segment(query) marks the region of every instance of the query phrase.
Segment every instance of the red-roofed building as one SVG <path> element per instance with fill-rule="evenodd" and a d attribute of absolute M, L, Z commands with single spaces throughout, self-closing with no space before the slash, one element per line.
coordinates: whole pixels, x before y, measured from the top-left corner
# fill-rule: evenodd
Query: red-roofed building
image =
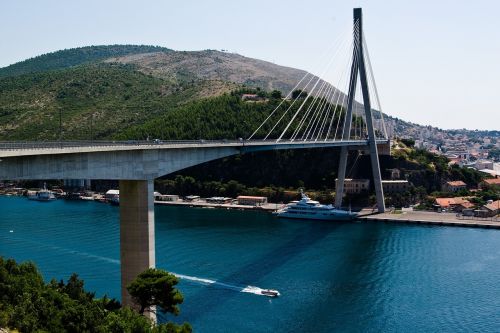
<path fill-rule="evenodd" d="M 461 197 L 456 197 L 454 198 L 436 198 L 436 205 L 437 205 L 442 209 L 444 209 L 456 211 L 460 212 L 464 209 L 469 209 L 474 207 L 474 204 L 473 204 L 466 199 Z"/>
<path fill-rule="evenodd" d="M 488 211 L 487 215 L 490 216 L 495 216 L 498 214 L 500 214 L 500 200 L 496 200 L 498 201 L 494 201 L 487 204 L 482 207 L 483 210 Z"/>
<path fill-rule="evenodd" d="M 467 189 L 467 184 L 462 181 L 448 181 L 442 186 L 442 190 L 445 192 L 452 192 L 452 193 L 465 189 Z"/>
<path fill-rule="evenodd" d="M 500 187 L 500 178 L 495 178 L 491 179 L 484 179 L 480 184 L 480 188 L 482 189 L 490 187 Z"/>

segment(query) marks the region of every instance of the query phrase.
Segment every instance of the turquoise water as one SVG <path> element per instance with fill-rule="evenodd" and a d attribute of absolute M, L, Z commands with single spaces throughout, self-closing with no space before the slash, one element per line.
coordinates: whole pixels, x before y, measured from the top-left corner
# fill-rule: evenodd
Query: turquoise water
<path fill-rule="evenodd" d="M 181 282 L 179 287 L 186 298 L 177 321 L 190 321 L 196 332 L 461 332 L 467 331 L 500 332 L 500 232 L 496 230 L 381 224 L 344 224 L 283 220 L 276 219 L 266 213 L 174 207 L 156 207 L 156 254 L 157 266 L 192 278 Z M 119 298 L 119 234 L 118 207 L 90 202 L 58 202 L 44 203 L 29 201 L 24 198 L 0 197 L 0 255 L 35 262 L 46 278 L 67 279 L 72 272 L 77 272 L 85 281 L 87 289 Z M 274 299 L 240 291 L 247 285 L 280 290 L 282 297 Z M 210 284 L 192 279 L 210 279 L 218 283 Z"/>

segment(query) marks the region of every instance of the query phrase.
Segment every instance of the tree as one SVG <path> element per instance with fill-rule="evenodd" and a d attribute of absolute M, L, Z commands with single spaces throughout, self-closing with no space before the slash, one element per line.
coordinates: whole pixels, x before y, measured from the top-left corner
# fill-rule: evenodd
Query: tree
<path fill-rule="evenodd" d="M 305 91 L 303 91 L 299 89 L 292 91 L 292 98 L 294 99 L 299 98 L 303 98 L 307 97 L 307 92 Z"/>
<path fill-rule="evenodd" d="M 281 91 L 277 90 L 273 90 L 270 94 L 271 98 L 279 99 L 282 98 L 282 94 Z"/>
<path fill-rule="evenodd" d="M 155 306 L 161 307 L 164 311 L 172 313 L 176 316 L 179 312 L 178 304 L 183 303 L 183 297 L 179 290 L 174 287 L 179 283 L 179 279 L 174 275 L 160 269 L 150 268 L 137 276 L 137 278 L 128 285 L 127 289 L 133 299 L 140 307 L 139 313 L 143 314 L 146 309 Z"/>
<path fill-rule="evenodd" d="M 411 138 L 404 138 L 400 140 L 402 141 L 401 142 L 407 146 L 408 147 L 414 147 L 415 144 L 415 140 Z"/>

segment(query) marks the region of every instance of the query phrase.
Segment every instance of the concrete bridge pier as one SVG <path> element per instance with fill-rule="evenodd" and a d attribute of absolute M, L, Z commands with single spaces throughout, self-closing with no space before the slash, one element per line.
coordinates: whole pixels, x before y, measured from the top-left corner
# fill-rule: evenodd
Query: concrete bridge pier
<path fill-rule="evenodd" d="M 122 304 L 133 308 L 137 308 L 128 292 L 126 288 L 139 274 L 148 268 L 155 267 L 155 244 L 154 221 L 154 194 L 153 180 L 119 180 L 120 196 L 120 248 L 121 270 L 121 290 Z M 150 318 L 155 319 L 154 313 L 149 313 Z"/>

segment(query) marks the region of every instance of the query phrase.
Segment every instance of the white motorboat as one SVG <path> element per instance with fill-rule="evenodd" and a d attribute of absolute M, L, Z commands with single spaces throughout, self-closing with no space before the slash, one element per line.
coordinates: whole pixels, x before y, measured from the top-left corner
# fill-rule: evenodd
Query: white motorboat
<path fill-rule="evenodd" d="M 280 294 L 277 290 L 269 289 L 261 289 L 260 292 L 262 295 L 270 297 L 276 297 L 280 296 Z"/>

